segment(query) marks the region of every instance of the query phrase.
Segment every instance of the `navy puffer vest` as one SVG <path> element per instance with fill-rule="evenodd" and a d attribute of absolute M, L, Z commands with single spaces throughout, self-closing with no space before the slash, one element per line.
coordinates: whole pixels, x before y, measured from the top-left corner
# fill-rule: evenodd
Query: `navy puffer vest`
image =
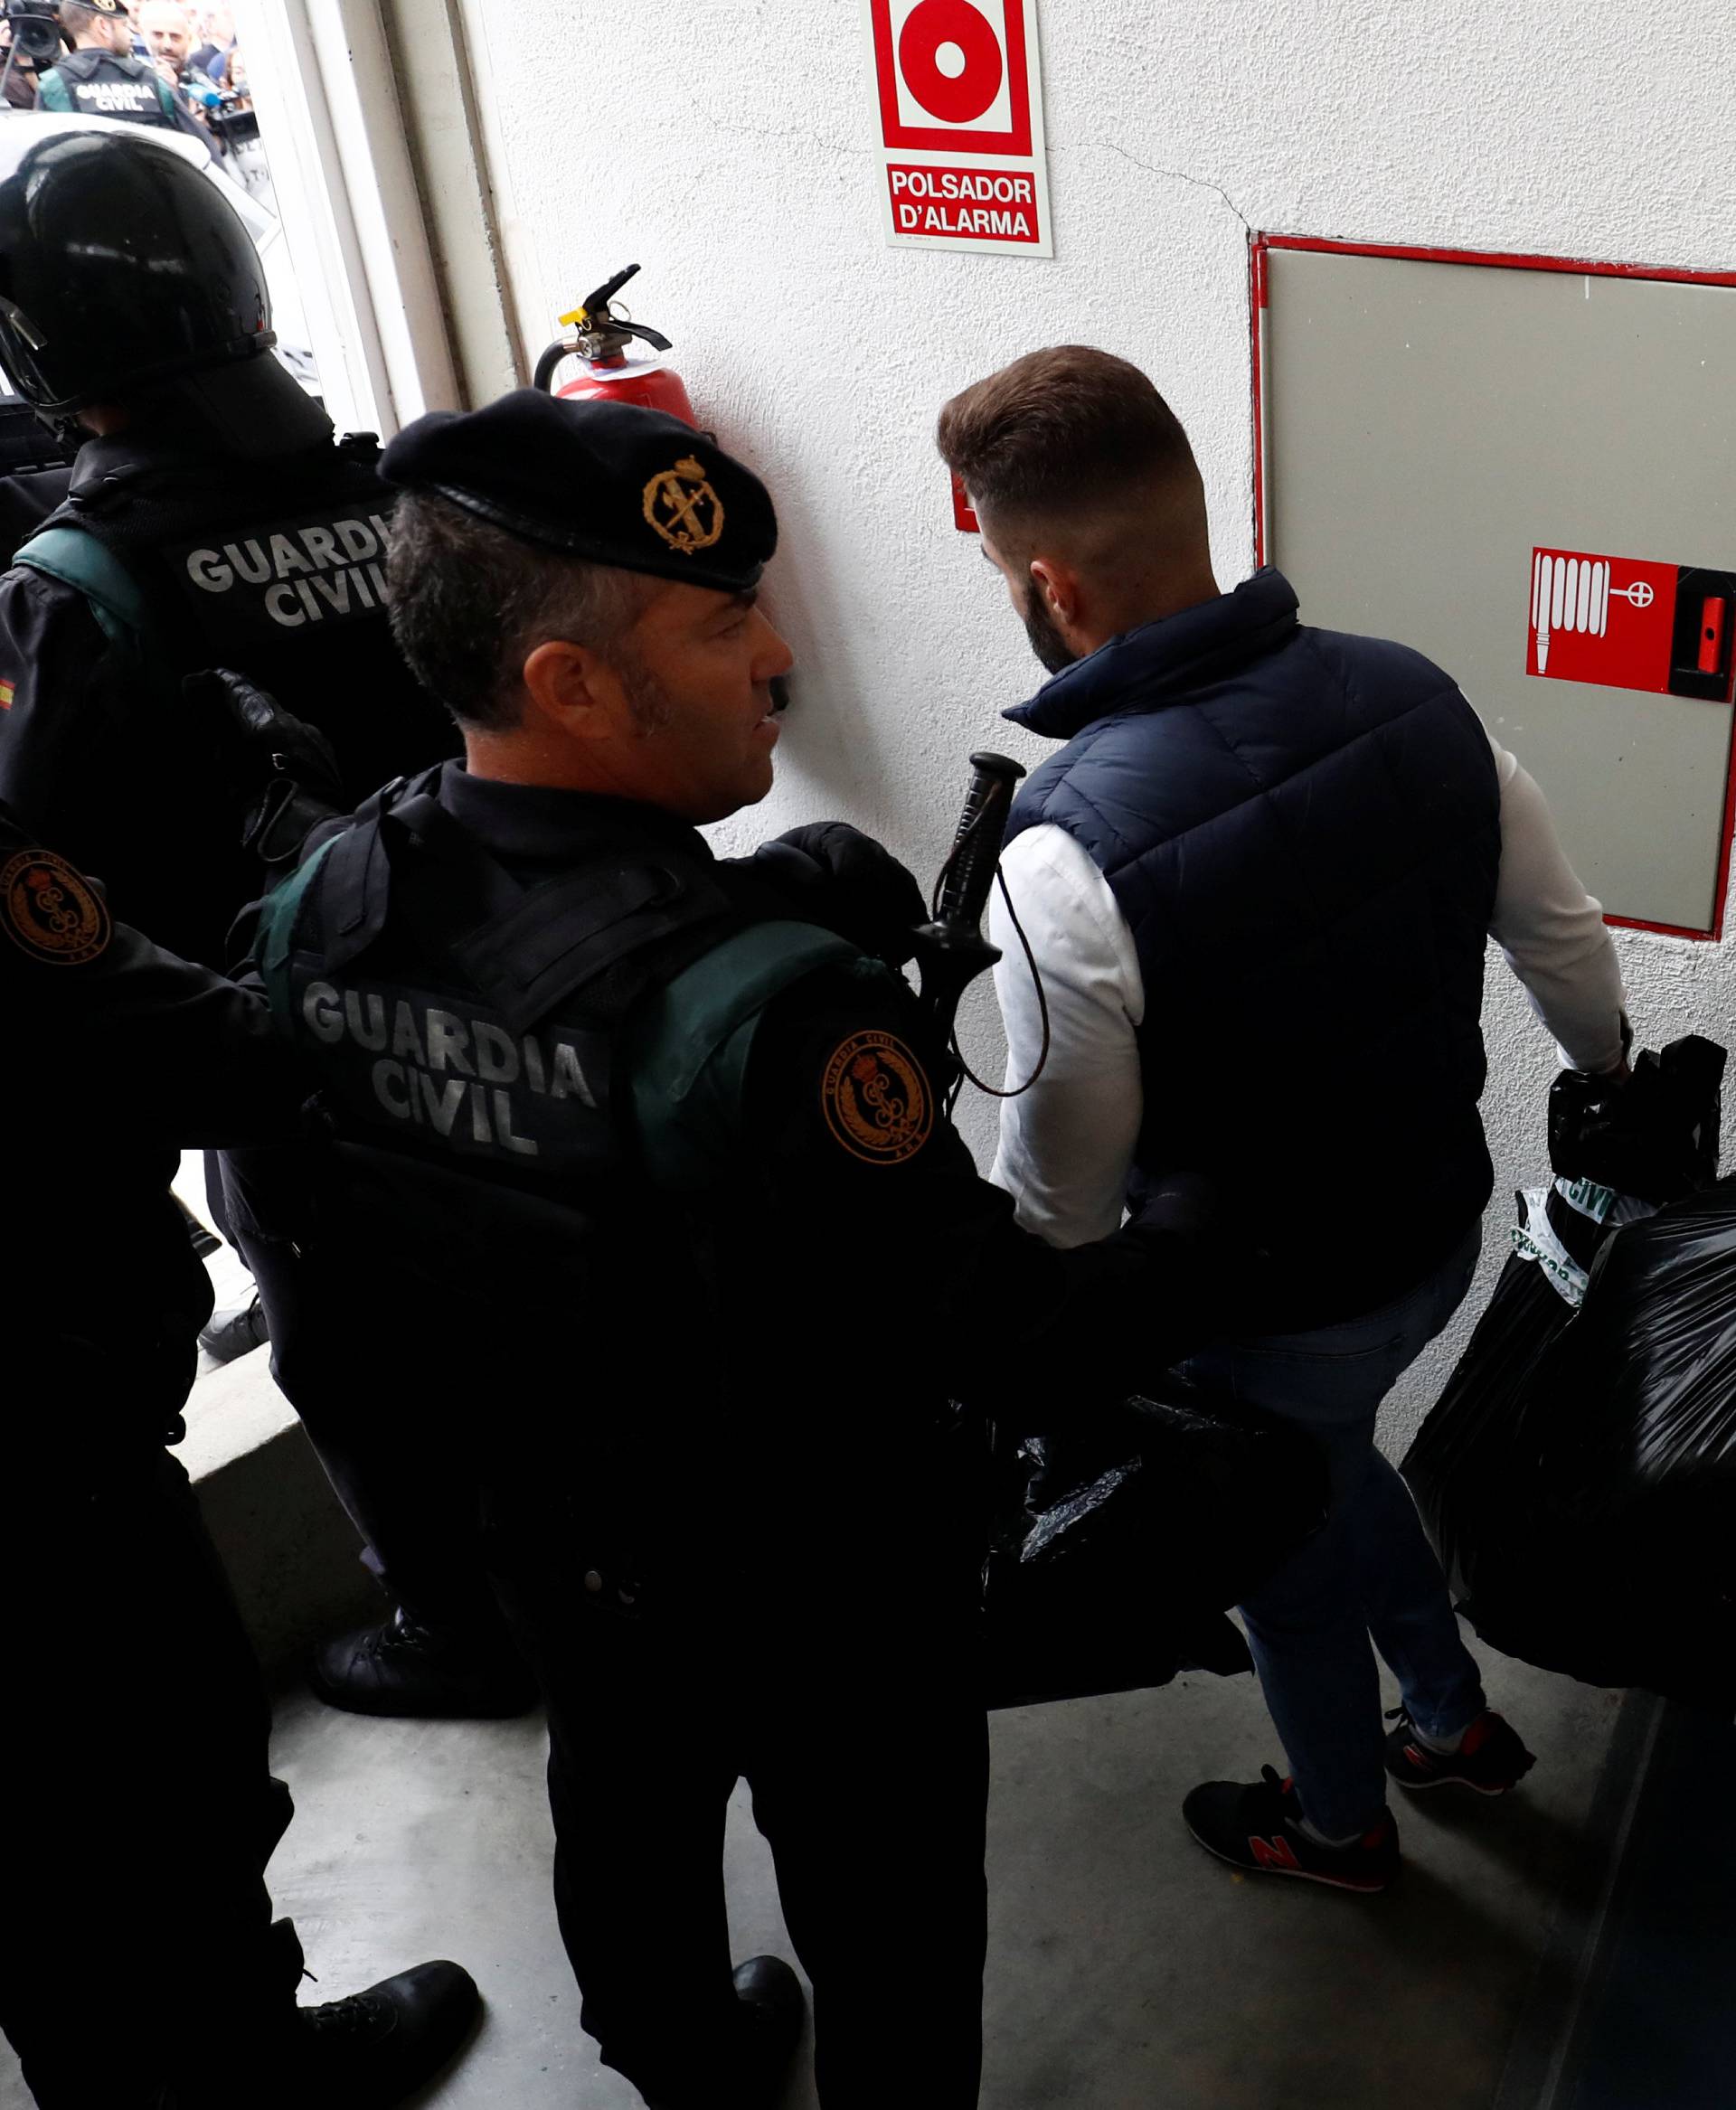
<path fill-rule="evenodd" d="M 1477 1107 L 1486 1074 L 1480 1021 L 1485 949 L 1499 867 L 1499 789 L 1490 745 L 1474 712 L 1447 674 L 1401 645 L 1301 626 L 1293 589 L 1268 568 L 1230 594 L 1124 635 L 1066 670 L 1008 718 L 1069 744 L 1029 777 L 1013 810 L 1012 833 L 1051 823 L 1075 837 L 1104 873 L 1136 940 L 1147 1003 L 1140 1038 L 1146 1107 L 1134 1180 L 1184 1168 L 1213 1179 L 1274 1265 L 1248 1314 L 1248 1333 L 1307 1330 L 1368 1312 L 1404 1293 L 1447 1257 L 1487 1201 L 1493 1177 Z"/>

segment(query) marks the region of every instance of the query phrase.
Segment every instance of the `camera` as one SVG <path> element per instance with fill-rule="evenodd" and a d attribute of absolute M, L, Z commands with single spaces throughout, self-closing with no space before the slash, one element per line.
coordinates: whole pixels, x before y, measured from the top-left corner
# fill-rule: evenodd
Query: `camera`
<path fill-rule="evenodd" d="M 52 64 L 62 55 L 64 45 L 57 12 L 52 0 L 8 0 L 4 13 L 15 48 L 26 54 L 39 67 Z"/>
<path fill-rule="evenodd" d="M 259 137 L 259 119 L 248 98 L 239 90 L 217 89 L 208 78 L 203 78 L 199 86 L 192 86 L 196 77 L 190 73 L 184 77 L 184 83 L 195 105 L 203 110 L 212 134 L 226 144 L 237 144 Z"/>

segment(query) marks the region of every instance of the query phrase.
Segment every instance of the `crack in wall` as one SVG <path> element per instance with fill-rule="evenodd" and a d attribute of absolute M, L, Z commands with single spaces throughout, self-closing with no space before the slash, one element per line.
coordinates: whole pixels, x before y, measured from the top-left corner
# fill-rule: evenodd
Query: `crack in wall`
<path fill-rule="evenodd" d="M 1112 140 L 1084 143 L 1088 146 L 1113 152 L 1134 166 L 1152 174 L 1212 192 L 1219 197 L 1250 237 L 1254 231 L 1251 221 L 1237 205 L 1225 188 L 1214 180 L 1200 177 L 1182 169 L 1156 165 L 1142 160 Z"/>
<path fill-rule="evenodd" d="M 703 108 L 696 113 L 711 131 L 760 140 L 804 140 L 830 155 L 872 159 L 875 150 L 873 146 L 844 144 L 806 126 L 760 127 L 731 122 Z M 1112 140 L 1081 142 L 1078 146 L 1051 145 L 1048 151 L 1056 156 L 1077 151 L 1109 150 L 1145 173 L 1215 193 L 1250 238 L 1254 231 L 1252 224 L 1222 184 L 1181 169 L 1146 162 Z"/>

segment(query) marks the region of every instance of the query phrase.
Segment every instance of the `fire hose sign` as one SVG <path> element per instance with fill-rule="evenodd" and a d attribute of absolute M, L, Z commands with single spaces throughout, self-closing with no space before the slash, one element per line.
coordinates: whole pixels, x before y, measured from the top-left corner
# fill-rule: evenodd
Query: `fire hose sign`
<path fill-rule="evenodd" d="M 1052 256 L 1043 137 L 1036 0 L 863 0 L 873 70 L 882 216 L 887 240 L 892 245 L 1004 254 Z"/>
<path fill-rule="evenodd" d="M 1728 702 L 1731 695 L 1732 633 L 1736 631 L 1736 573 L 1701 567 L 1538 548 L 1533 551 L 1527 673 L 1533 676 Z"/>

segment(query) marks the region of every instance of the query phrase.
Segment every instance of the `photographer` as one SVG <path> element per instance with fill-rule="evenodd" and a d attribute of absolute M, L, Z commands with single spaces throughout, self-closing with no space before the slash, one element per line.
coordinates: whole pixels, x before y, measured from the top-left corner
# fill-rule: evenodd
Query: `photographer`
<path fill-rule="evenodd" d="M 0 18 L 0 61 L 4 66 L 4 99 L 10 108 L 28 109 L 36 106 L 38 66 L 56 60 L 63 47 L 50 0 L 13 0 Z"/>

